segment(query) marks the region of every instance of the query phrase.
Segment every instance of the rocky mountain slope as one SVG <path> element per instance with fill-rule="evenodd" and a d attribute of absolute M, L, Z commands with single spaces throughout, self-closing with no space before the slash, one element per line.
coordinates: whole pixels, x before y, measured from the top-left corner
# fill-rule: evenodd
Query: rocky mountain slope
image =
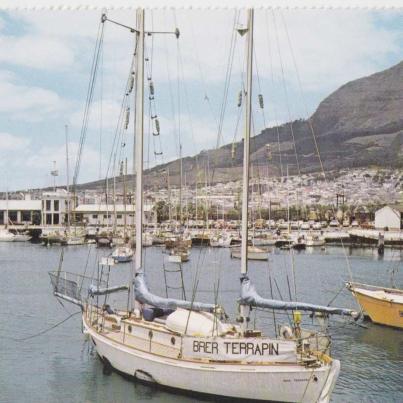
<path fill-rule="evenodd" d="M 330 170 L 341 168 L 375 165 L 386 167 L 396 167 L 403 166 L 403 61 L 387 70 L 349 82 L 338 89 L 323 100 L 309 120 L 298 120 L 276 127 L 265 129 L 251 140 L 251 160 L 255 169 L 260 165 L 260 172 L 275 174 L 285 173 L 287 163 L 292 174 L 299 168 L 301 172 L 314 172 L 320 169 L 318 150 L 325 169 Z M 227 145 L 215 150 L 203 151 L 196 156 L 183 158 L 183 167 L 187 174 L 187 183 L 194 183 L 197 176 L 202 177 L 208 160 L 210 176 L 214 182 L 239 179 L 242 173 L 242 162 L 243 146 L 242 141 L 237 143 L 234 158 L 232 158 L 232 144 Z M 149 186 L 162 186 L 166 180 L 162 172 L 169 167 L 171 184 L 179 184 L 179 159 L 164 165 L 156 167 L 147 172 L 145 182 Z M 82 186 L 87 188 L 103 186 L 103 182 L 95 182 Z M 292 132 L 296 140 L 294 146 Z M 316 139 L 317 147 L 315 145 L 313 133 Z M 278 142 L 278 136 L 280 140 L 280 148 Z"/>

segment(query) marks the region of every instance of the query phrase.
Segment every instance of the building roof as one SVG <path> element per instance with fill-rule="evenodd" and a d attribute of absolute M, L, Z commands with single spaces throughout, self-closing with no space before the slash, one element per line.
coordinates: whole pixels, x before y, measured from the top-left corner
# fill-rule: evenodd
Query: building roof
<path fill-rule="evenodd" d="M 26 211 L 37 210 L 42 210 L 42 205 L 41 200 L 0 200 L 0 209 L 1 211 L 10 210 Z"/>
<path fill-rule="evenodd" d="M 376 210 L 375 214 L 379 211 L 380 211 L 386 208 L 389 208 L 399 213 L 403 213 L 403 205 L 401 204 L 389 204 L 391 205 L 386 205 L 383 207 L 377 210 Z"/>
<path fill-rule="evenodd" d="M 116 204 L 116 208 L 113 204 L 79 204 L 75 209 L 76 213 L 105 213 L 107 212 L 112 213 L 116 210 L 117 213 L 124 213 L 126 210 L 126 213 L 135 213 L 135 206 L 131 204 L 126 205 L 126 207 L 122 204 Z M 149 205 L 144 205 L 144 211 L 148 212 L 152 211 L 153 206 Z"/>

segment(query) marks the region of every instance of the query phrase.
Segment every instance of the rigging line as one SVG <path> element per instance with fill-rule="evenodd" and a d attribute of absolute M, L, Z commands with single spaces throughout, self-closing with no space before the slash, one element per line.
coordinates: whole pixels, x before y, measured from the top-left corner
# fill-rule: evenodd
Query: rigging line
<path fill-rule="evenodd" d="M 220 110 L 219 124 L 218 128 L 216 148 L 218 149 L 220 144 L 220 140 L 222 136 L 223 123 L 227 105 L 228 95 L 230 83 L 231 81 L 232 69 L 237 40 L 237 32 L 235 28 L 238 20 L 239 20 L 239 11 L 236 10 L 234 13 L 234 19 L 231 38 L 230 41 L 230 50 L 228 55 L 226 73 L 225 77 L 224 92 Z"/>
<path fill-rule="evenodd" d="M 2 336 L 0 336 L 0 338 L 7 339 L 18 342 L 22 341 L 26 341 L 37 337 L 49 332 L 50 331 L 61 325 L 74 316 L 83 312 L 81 310 L 71 314 L 61 321 L 52 326 L 41 331 L 35 334 L 25 337 L 21 338 L 17 338 Z"/>
<path fill-rule="evenodd" d="M 230 84 L 231 82 L 232 70 L 237 41 L 237 36 L 236 25 L 239 21 L 240 11 L 235 10 L 231 36 L 230 43 L 230 50 L 228 55 L 223 97 L 221 104 L 218 129 L 217 131 L 217 135 L 216 150 L 219 150 L 220 140 L 223 137 L 222 134 L 224 119 L 228 102 L 228 96 Z M 216 168 L 216 163 L 215 163 L 213 167 L 211 178 L 210 180 L 210 173 L 209 175 L 210 183 L 212 183 L 214 179 Z M 218 154 L 219 153 L 215 153 L 213 162 L 217 162 Z M 210 155 L 208 151 L 207 154 L 208 160 Z"/>
<path fill-rule="evenodd" d="M 273 9 L 272 12 L 274 26 L 276 42 L 279 58 L 281 70 L 283 91 L 285 98 L 289 122 L 289 126 L 291 134 L 293 141 L 295 156 L 297 167 L 298 174 L 300 175 L 300 168 L 299 161 L 297 153 L 296 144 L 294 133 L 290 107 L 289 102 L 288 93 L 285 78 L 283 62 L 280 47 L 276 19 Z"/>
<path fill-rule="evenodd" d="M 281 16 L 285 31 L 293 63 L 296 73 L 299 90 L 306 117 L 312 136 L 315 148 L 318 158 L 324 180 L 328 185 L 328 181 L 320 153 L 319 147 L 316 136 L 311 117 L 308 114 L 307 104 L 305 96 L 303 89 L 298 67 L 292 45 L 287 25 L 285 19 L 283 15 L 280 10 L 280 16 Z M 350 263 L 346 249 L 342 238 L 341 243 L 350 279 L 350 281 L 353 281 L 353 277 Z M 334 215 L 335 215 L 335 210 L 333 204 L 331 207 Z"/>
<path fill-rule="evenodd" d="M 270 33 L 268 17 L 268 13 L 266 10 L 265 15 L 266 22 L 267 42 L 269 61 L 270 61 L 269 66 L 271 81 L 273 92 L 274 90 L 274 72 L 273 65 L 272 50 Z M 277 137 L 278 149 L 279 153 L 280 173 L 281 179 L 283 176 L 283 170 L 281 150 L 280 139 L 279 124 L 277 116 L 277 111 L 276 104 L 273 102 L 272 106 L 273 110 L 273 114 Z"/>
<path fill-rule="evenodd" d="M 124 92 L 122 99 L 120 111 L 117 124 L 116 124 L 113 143 L 112 146 L 112 150 L 116 147 L 118 143 L 116 143 L 118 135 L 120 134 L 121 128 L 123 124 L 123 119 L 126 108 L 129 104 L 129 99 L 127 94 L 129 89 L 131 76 L 134 66 L 134 56 L 133 56 L 130 68 L 129 73 Z M 111 167 L 113 152 L 112 151 L 108 163 L 106 173 L 106 177 L 110 176 L 109 175 L 109 171 Z M 137 43 L 136 44 L 134 54 L 136 53 Z"/>
<path fill-rule="evenodd" d="M 185 103 L 187 110 L 188 118 L 190 129 L 192 139 L 192 143 L 194 147 L 195 153 L 196 151 L 196 143 L 194 135 L 194 129 L 191 117 L 189 97 L 185 79 L 184 71 L 182 54 L 179 41 L 177 41 L 178 51 L 178 55 L 180 64 L 180 68 L 178 72 L 179 76 L 181 74 L 183 90 L 185 99 Z M 176 13 L 174 9 L 174 15 L 175 25 L 178 26 L 176 18 Z"/>
<path fill-rule="evenodd" d="M 204 94 L 204 99 L 207 103 L 209 107 L 210 112 L 213 118 L 217 125 L 218 127 L 218 118 L 215 114 L 209 97 L 207 91 L 207 86 L 204 74 L 202 70 L 199 54 L 197 45 L 197 41 L 195 40 L 194 25 L 193 23 L 189 23 L 191 31 L 193 46 L 192 46 L 194 54 L 196 58 L 196 62 L 199 72 L 202 85 Z"/>
<path fill-rule="evenodd" d="M 175 136 L 177 132 L 177 125 L 176 114 L 172 84 L 170 69 L 169 65 L 168 50 L 167 40 L 166 35 L 164 35 L 165 55 L 166 67 L 168 83 L 169 94 L 171 110 L 171 113 L 173 117 L 172 122 L 173 120 L 173 135 L 175 140 L 175 144 L 177 145 Z M 167 21 L 166 10 L 164 10 L 165 23 L 167 26 Z M 178 157 L 179 155 L 179 149 L 176 150 Z"/>
<path fill-rule="evenodd" d="M 90 80 L 88 85 L 87 96 L 84 111 L 80 136 L 79 147 L 77 156 L 75 169 L 73 179 L 73 188 L 75 192 L 75 189 L 80 169 L 82 152 L 85 141 L 92 102 L 98 69 L 100 52 L 103 44 L 104 28 L 104 24 L 100 22 L 93 58 L 90 75 Z"/>
<path fill-rule="evenodd" d="M 259 91 L 260 94 L 263 94 L 262 89 L 259 72 L 258 68 L 257 55 L 256 48 L 257 47 L 253 46 L 254 60 L 255 64 L 255 68 L 257 79 Z M 265 107 L 261 108 L 263 121 L 264 129 L 266 129 L 266 120 L 264 108 Z"/>
<path fill-rule="evenodd" d="M 99 138 L 99 179 L 102 179 L 102 137 L 103 131 L 102 133 L 103 125 L 103 84 L 104 76 L 103 72 L 104 68 L 104 52 L 102 48 L 101 54 L 100 83 L 100 117 Z"/>

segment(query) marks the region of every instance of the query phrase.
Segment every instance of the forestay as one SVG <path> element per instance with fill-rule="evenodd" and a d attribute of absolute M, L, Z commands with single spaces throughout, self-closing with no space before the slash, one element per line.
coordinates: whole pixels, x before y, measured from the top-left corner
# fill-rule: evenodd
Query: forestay
<path fill-rule="evenodd" d="M 212 337 L 208 338 L 188 337 L 183 337 L 182 354 L 184 358 L 193 359 L 209 359 L 215 361 L 227 361 L 256 362 L 261 363 L 266 362 L 282 362 L 293 363 L 297 362 L 296 342 L 292 341 L 281 340 L 266 338 L 219 338 Z"/>

